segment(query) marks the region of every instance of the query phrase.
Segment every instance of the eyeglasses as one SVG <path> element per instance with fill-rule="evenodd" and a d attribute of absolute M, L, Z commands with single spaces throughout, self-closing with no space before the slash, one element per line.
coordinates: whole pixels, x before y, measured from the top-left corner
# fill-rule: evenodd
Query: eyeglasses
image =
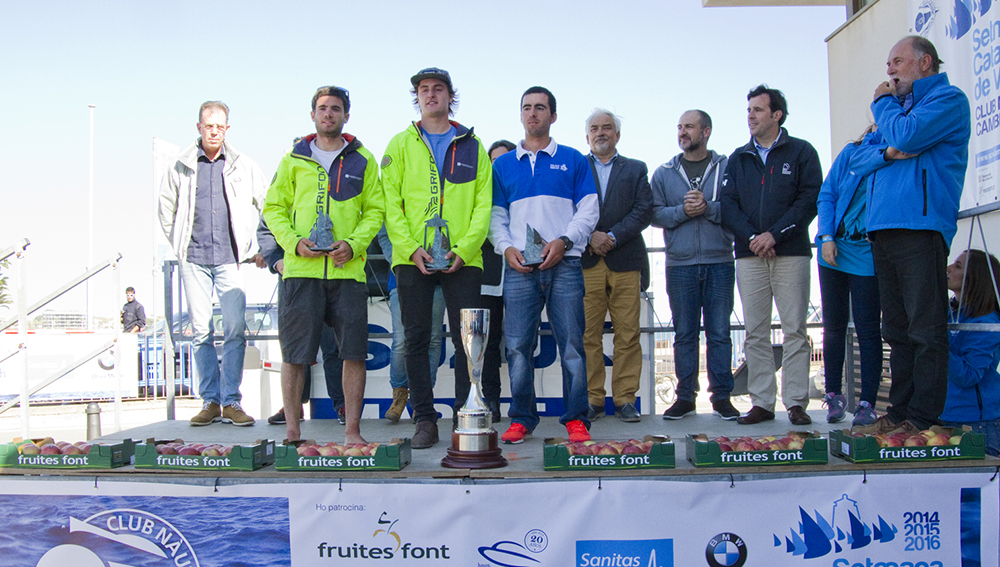
<path fill-rule="evenodd" d="M 227 129 L 228 125 L 206 124 L 200 124 L 202 130 L 209 132 L 223 132 Z"/>

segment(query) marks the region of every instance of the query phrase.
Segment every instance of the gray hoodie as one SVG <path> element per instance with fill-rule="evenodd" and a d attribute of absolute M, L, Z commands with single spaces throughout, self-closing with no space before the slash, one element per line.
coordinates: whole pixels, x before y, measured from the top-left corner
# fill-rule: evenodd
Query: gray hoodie
<path fill-rule="evenodd" d="M 691 188 L 688 177 L 681 164 L 679 154 L 655 170 L 651 182 L 654 205 L 651 225 L 663 229 L 667 266 L 680 266 L 734 262 L 733 247 L 734 235 L 722 226 L 722 209 L 719 202 L 721 187 L 728 161 L 727 157 L 710 150 L 711 161 L 703 177 L 702 190 L 708 206 L 702 215 L 692 218 L 687 216 L 683 210 L 684 197 Z"/>

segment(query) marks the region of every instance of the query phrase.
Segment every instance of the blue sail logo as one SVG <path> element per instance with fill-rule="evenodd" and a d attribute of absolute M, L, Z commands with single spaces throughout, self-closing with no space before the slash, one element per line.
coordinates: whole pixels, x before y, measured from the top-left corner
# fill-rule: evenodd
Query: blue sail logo
<path fill-rule="evenodd" d="M 775 548 L 783 545 L 787 553 L 807 559 L 822 557 L 832 552 L 839 553 L 847 549 L 857 549 L 865 547 L 876 542 L 887 543 L 894 540 L 899 529 L 880 516 L 869 525 L 863 521 L 856 502 L 845 495 L 833 503 L 833 510 L 828 519 L 815 509 L 812 516 L 799 506 L 800 518 L 797 531 L 790 529 L 790 534 L 782 539 L 777 534 L 773 535 Z"/>

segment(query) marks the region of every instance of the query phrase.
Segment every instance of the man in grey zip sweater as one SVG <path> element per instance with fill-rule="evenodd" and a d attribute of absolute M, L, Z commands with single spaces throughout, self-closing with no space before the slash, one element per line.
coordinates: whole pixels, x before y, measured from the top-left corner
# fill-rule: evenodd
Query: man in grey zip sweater
<path fill-rule="evenodd" d="M 678 125 L 678 144 L 683 151 L 654 172 L 651 184 L 654 202 L 652 225 L 664 229 L 667 289 L 675 329 L 674 356 L 677 380 L 677 401 L 663 413 L 663 419 L 680 419 L 696 412 L 695 400 L 699 389 L 699 332 L 703 315 L 707 344 L 707 363 L 709 386 L 714 413 L 726 421 L 736 419 L 740 414 L 729 401 L 733 386 L 730 318 L 734 303 L 735 268 L 733 251 L 734 235 L 722 225 L 722 213 L 719 201 L 721 185 L 729 159 L 706 148 L 712 127 L 710 115 L 700 110 L 689 110 L 681 116 Z"/>

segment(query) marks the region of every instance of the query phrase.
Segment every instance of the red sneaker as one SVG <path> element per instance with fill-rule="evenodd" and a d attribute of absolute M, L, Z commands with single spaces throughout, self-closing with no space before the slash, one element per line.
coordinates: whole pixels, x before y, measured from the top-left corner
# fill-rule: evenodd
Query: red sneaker
<path fill-rule="evenodd" d="M 569 435 L 569 442 L 581 442 L 590 440 L 591 437 L 587 428 L 581 420 L 574 420 L 566 424 L 567 431 Z"/>
<path fill-rule="evenodd" d="M 506 432 L 502 435 L 501 440 L 503 444 L 518 444 L 523 442 L 526 435 L 530 434 L 524 425 L 514 422 L 510 426 Z"/>

